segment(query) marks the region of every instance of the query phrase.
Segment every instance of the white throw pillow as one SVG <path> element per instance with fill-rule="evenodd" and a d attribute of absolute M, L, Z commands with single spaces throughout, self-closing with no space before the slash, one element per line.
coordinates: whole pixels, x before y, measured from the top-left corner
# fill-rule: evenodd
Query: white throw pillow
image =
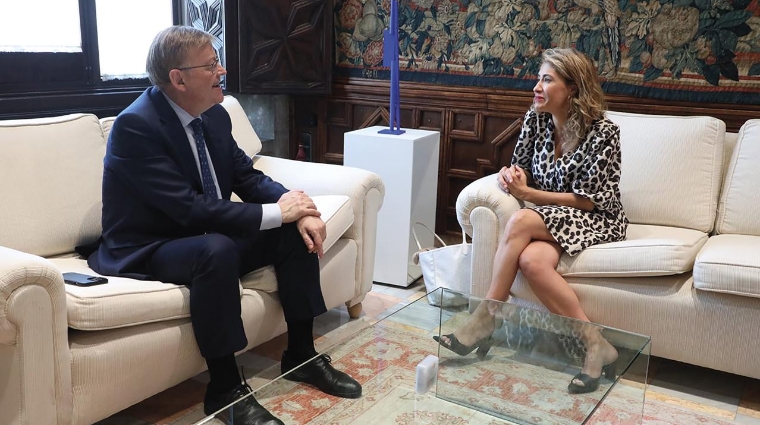
<path fill-rule="evenodd" d="M 622 203 L 627 216 L 632 223 L 682 227 L 708 233 L 713 229 L 722 177 L 722 161 L 725 132 L 725 123 L 713 117 L 684 117 L 608 112 L 606 116 L 621 127 L 622 174 L 620 186 Z"/>
<path fill-rule="evenodd" d="M 760 236 L 760 217 L 758 213 L 760 209 L 760 192 L 757 188 L 757 184 L 760 180 L 760 120 L 748 120 L 741 128 L 728 166 L 721 193 L 716 224 L 716 233 L 727 234 L 738 234 Z"/>

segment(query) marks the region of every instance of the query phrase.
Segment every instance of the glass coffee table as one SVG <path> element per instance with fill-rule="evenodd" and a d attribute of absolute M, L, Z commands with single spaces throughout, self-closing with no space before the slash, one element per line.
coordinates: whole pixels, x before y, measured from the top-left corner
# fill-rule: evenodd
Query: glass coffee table
<path fill-rule="evenodd" d="M 331 357 L 334 366 L 356 378 L 363 385 L 363 393 L 360 399 L 344 399 L 327 395 L 310 386 L 288 380 L 272 368 L 268 377 L 250 380 L 256 399 L 287 425 L 348 424 L 374 425 L 395 424 L 528 424 L 532 425 L 609 424 L 638 424 L 642 423 L 650 349 L 650 337 L 598 325 L 594 325 L 508 303 L 491 303 L 495 326 L 486 355 L 476 350 L 461 356 L 439 345 L 433 338 L 452 333 L 464 323 L 483 300 L 439 288 L 440 293 L 420 298 L 377 322 L 367 322 L 363 329 L 323 351 Z M 567 386 L 582 367 L 586 353 L 583 335 L 594 335 L 594 331 L 612 344 L 618 352 L 614 373 L 601 377 L 597 390 L 571 395 Z M 202 420 L 197 424 L 219 424 L 234 405 Z M 429 300 L 443 300 L 443 305 L 433 305 Z"/>

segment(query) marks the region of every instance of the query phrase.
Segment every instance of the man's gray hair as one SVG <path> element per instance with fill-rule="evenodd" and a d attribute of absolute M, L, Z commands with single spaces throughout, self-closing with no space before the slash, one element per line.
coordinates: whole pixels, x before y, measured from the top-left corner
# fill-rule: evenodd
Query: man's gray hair
<path fill-rule="evenodd" d="M 150 46 L 146 62 L 146 70 L 152 84 L 162 87 L 170 84 L 169 72 L 173 69 L 191 65 L 185 63 L 188 51 L 212 43 L 212 36 L 205 31 L 188 26 L 172 26 L 158 33 Z"/>

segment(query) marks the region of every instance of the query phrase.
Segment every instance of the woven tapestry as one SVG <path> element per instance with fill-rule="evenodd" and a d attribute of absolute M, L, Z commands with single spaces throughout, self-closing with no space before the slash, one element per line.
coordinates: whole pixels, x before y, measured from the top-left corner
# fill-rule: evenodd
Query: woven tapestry
<path fill-rule="evenodd" d="M 594 60 L 602 79 L 605 92 L 666 100 L 760 104 L 760 0 L 399 0 L 399 41 L 401 80 L 454 85 L 532 89 L 540 64 L 542 50 L 552 47 L 574 47 Z M 336 75 L 388 79 L 389 71 L 382 66 L 383 43 L 382 31 L 387 26 L 391 0 L 335 0 Z"/>

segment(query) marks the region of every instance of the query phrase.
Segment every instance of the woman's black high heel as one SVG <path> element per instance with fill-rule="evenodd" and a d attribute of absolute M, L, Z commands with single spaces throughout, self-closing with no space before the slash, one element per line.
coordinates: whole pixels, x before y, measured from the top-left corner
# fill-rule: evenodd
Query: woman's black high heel
<path fill-rule="evenodd" d="M 605 376 L 608 380 L 613 381 L 616 377 L 616 362 L 604 366 L 600 376 L 596 378 L 592 378 L 588 375 L 584 373 L 579 373 L 573 378 L 568 386 L 568 392 L 572 394 L 579 394 L 592 392 L 597 390 L 599 386 L 599 382 L 602 376 Z M 581 381 L 584 385 L 578 385 L 574 382 L 576 379 Z"/>
<path fill-rule="evenodd" d="M 462 344 L 453 333 L 442 336 L 447 338 L 449 342 L 447 343 L 444 339 L 437 336 L 433 336 L 433 339 L 438 342 L 441 346 L 450 350 L 461 356 L 465 356 L 472 352 L 476 347 L 477 349 L 476 354 L 479 360 L 483 360 L 492 346 L 494 341 L 490 335 L 477 341 L 473 344 L 469 346 Z"/>

